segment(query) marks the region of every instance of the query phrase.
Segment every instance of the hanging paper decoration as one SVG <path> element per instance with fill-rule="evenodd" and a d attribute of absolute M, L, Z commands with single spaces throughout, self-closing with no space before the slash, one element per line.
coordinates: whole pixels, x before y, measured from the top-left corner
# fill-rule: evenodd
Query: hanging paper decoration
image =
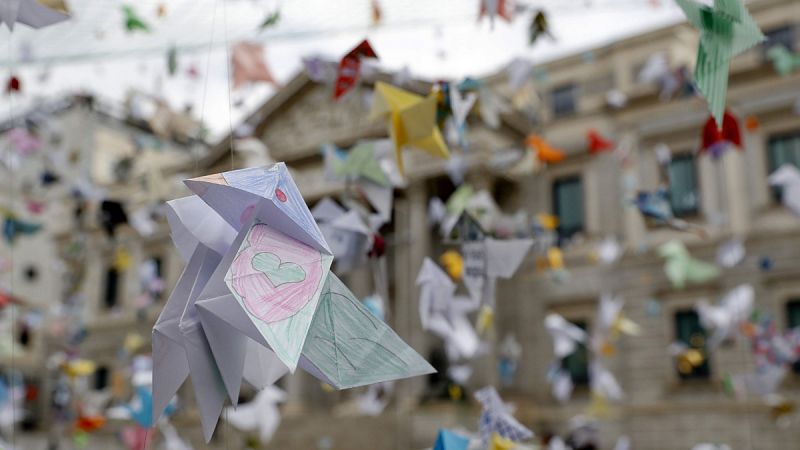
<path fill-rule="evenodd" d="M 287 397 L 286 392 L 275 386 L 267 386 L 259 392 L 251 402 L 234 407 L 227 407 L 224 417 L 234 428 L 247 432 L 257 431 L 261 445 L 267 445 L 271 440 L 280 423 L 281 418 L 278 404 L 286 401 Z"/>
<path fill-rule="evenodd" d="M 11 244 L 15 241 L 17 236 L 22 235 L 31 235 L 39 232 L 42 228 L 41 224 L 30 222 L 16 218 L 12 213 L 5 211 L 4 214 L 4 219 L 3 232 L 4 238 L 7 243 Z"/>
<path fill-rule="evenodd" d="M 14 93 L 21 92 L 22 86 L 20 79 L 15 75 L 12 74 L 7 81 L 5 90 L 6 94 L 10 94 Z"/>
<path fill-rule="evenodd" d="M 432 450 L 467 450 L 470 442 L 469 438 L 460 435 L 447 429 L 441 428 L 438 433 L 437 438 Z"/>
<path fill-rule="evenodd" d="M 243 378 L 259 388 L 269 385 L 297 365 L 336 389 L 342 389 L 429 373 L 434 370 L 384 323 L 375 318 L 331 271 L 332 253 L 284 163 L 272 166 L 238 170 L 192 179 L 184 183 L 197 194 L 169 202 L 168 219 L 176 247 L 189 262 L 153 329 L 153 415 L 157 418 L 186 378 L 191 374 L 206 442 L 210 439 L 219 418 L 226 395 L 236 406 Z"/>
<path fill-rule="evenodd" d="M 615 148 L 615 144 L 611 141 L 602 136 L 599 132 L 591 128 L 586 135 L 589 153 L 593 155 L 606 151 L 610 151 Z"/>
<path fill-rule="evenodd" d="M 6 134 L 6 137 L 9 141 L 12 147 L 21 155 L 28 156 L 37 152 L 42 147 L 42 143 L 37 135 L 23 128 L 14 128 Z"/>
<path fill-rule="evenodd" d="M 278 85 L 267 65 L 264 55 L 264 48 L 262 44 L 256 42 L 246 41 L 241 41 L 234 45 L 231 57 L 231 63 L 233 70 L 233 88 L 235 89 L 249 83 L 265 82 L 276 86 Z"/>
<path fill-rule="evenodd" d="M 150 28 L 146 22 L 142 19 L 131 5 L 122 5 L 123 20 L 123 24 L 127 32 L 130 33 L 138 31 L 149 32 Z"/>
<path fill-rule="evenodd" d="M 15 23 L 21 23 L 36 29 L 44 27 L 67 20 L 69 17 L 70 12 L 64 0 L 6 0 L 0 7 L 0 23 L 5 23 L 12 32 Z"/>
<path fill-rule="evenodd" d="M 701 33 L 694 76 L 697 86 L 708 102 L 709 108 L 718 126 L 722 127 L 725 108 L 730 60 L 734 57 L 766 39 L 753 18 L 739 0 L 714 0 L 714 7 L 701 4 L 694 0 L 675 0 L 684 12 L 689 22 L 699 29 Z"/>
<path fill-rule="evenodd" d="M 720 157 L 728 147 L 732 145 L 736 148 L 741 149 L 742 145 L 740 126 L 737 118 L 727 111 L 723 114 L 722 127 L 717 127 L 717 123 L 713 117 L 709 117 L 704 126 L 703 131 L 701 147 L 701 152 L 707 152 L 715 158 Z"/>
<path fill-rule="evenodd" d="M 377 26 L 381 23 L 383 15 L 381 6 L 378 0 L 371 0 L 370 5 L 370 9 L 372 26 Z"/>
<path fill-rule="evenodd" d="M 662 245 L 658 249 L 659 256 L 665 259 L 664 272 L 674 287 L 679 289 L 684 287 L 688 283 L 692 283 L 696 284 L 710 281 L 719 277 L 721 272 L 715 265 L 697 259 L 691 256 L 682 242 L 675 240 Z"/>
<path fill-rule="evenodd" d="M 352 89 L 355 85 L 360 77 L 362 58 L 379 58 L 368 41 L 364 40 L 344 56 L 340 62 L 337 71 L 333 99 L 337 100 Z"/>
<path fill-rule="evenodd" d="M 532 18 L 529 28 L 529 45 L 533 45 L 538 41 L 541 36 L 546 35 L 555 41 L 555 38 L 550 31 L 547 15 L 543 10 L 539 10 Z"/>
<path fill-rule="evenodd" d="M 503 438 L 516 442 L 520 442 L 533 438 L 534 433 L 516 420 L 508 407 L 502 400 L 494 387 L 488 386 L 474 393 L 475 398 L 482 405 L 482 412 L 479 421 L 480 434 L 484 444 L 488 444 L 491 438 L 492 434 L 496 434 Z"/>
<path fill-rule="evenodd" d="M 494 26 L 494 22 L 497 15 L 504 20 L 509 23 L 513 20 L 514 10 L 513 0 L 481 0 L 479 16 L 479 20 L 488 14 L 492 29 Z"/>
<path fill-rule="evenodd" d="M 789 163 L 785 163 L 770 175 L 768 179 L 770 185 L 780 187 L 781 191 L 781 200 L 784 206 L 796 215 L 800 217 L 800 171 L 793 165 Z"/>
<path fill-rule="evenodd" d="M 526 139 L 526 146 L 531 149 L 539 161 L 548 164 L 555 164 L 563 161 L 566 157 L 565 151 L 552 147 L 543 137 L 531 134 Z"/>
<path fill-rule="evenodd" d="M 449 151 L 441 133 L 436 124 L 436 99 L 434 94 L 424 97 L 379 81 L 375 86 L 375 91 L 370 117 L 374 119 L 381 118 L 386 121 L 389 135 L 395 148 L 397 164 L 400 174 L 404 173 L 402 149 L 408 146 L 421 150 L 431 155 L 444 159 L 449 158 Z"/>
<path fill-rule="evenodd" d="M 768 50 L 767 55 L 768 59 L 772 61 L 775 72 L 782 76 L 787 76 L 796 70 L 800 69 L 800 55 L 792 52 L 782 45 L 774 45 Z"/>
<path fill-rule="evenodd" d="M 177 48 L 174 44 L 169 49 L 167 53 L 167 71 L 170 76 L 174 76 L 177 71 L 178 67 L 178 63 Z"/>
<path fill-rule="evenodd" d="M 263 31 L 269 28 L 276 26 L 280 21 L 281 16 L 279 9 L 268 14 L 261 23 L 258 28 L 259 31 Z"/>

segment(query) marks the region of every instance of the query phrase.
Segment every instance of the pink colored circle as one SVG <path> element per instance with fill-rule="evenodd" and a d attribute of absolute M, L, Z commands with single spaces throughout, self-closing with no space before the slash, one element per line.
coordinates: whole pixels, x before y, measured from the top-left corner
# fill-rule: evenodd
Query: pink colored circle
<path fill-rule="evenodd" d="M 287 201 L 287 197 L 285 193 L 279 188 L 276 188 L 275 193 L 278 200 L 282 202 L 286 202 Z"/>

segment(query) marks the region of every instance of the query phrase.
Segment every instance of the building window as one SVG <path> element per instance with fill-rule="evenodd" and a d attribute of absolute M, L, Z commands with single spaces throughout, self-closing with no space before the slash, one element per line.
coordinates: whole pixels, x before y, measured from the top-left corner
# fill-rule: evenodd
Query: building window
<path fill-rule="evenodd" d="M 95 370 L 94 377 L 94 389 L 99 391 L 105 389 L 109 384 L 109 371 L 108 367 L 104 366 L 100 366 Z"/>
<path fill-rule="evenodd" d="M 555 117 L 563 117 L 575 113 L 577 109 L 577 88 L 573 83 L 556 88 L 552 92 L 552 104 L 553 112 Z"/>
<path fill-rule="evenodd" d="M 777 136 L 773 136 L 769 138 L 767 150 L 768 154 L 768 168 L 770 174 L 785 164 L 791 164 L 800 169 L 800 132 L 796 132 L 791 134 Z M 782 191 L 780 187 L 774 186 L 772 189 L 772 196 L 776 202 L 781 202 Z"/>
<path fill-rule="evenodd" d="M 104 304 L 107 309 L 111 309 L 117 306 L 119 291 L 119 272 L 113 266 L 106 271 L 104 298 Z"/>
<path fill-rule="evenodd" d="M 793 299 L 786 303 L 786 321 L 787 329 L 789 330 L 800 327 L 800 299 Z M 800 374 L 800 361 L 796 361 L 793 365 L 793 372 Z"/>
<path fill-rule="evenodd" d="M 790 51 L 794 51 L 795 45 L 795 31 L 793 26 L 789 25 L 769 30 L 765 32 L 766 39 L 762 45 L 764 57 L 773 46 L 781 45 Z"/>
<path fill-rule="evenodd" d="M 699 350 L 704 356 L 702 363 L 691 367 L 691 370 L 677 371 L 682 380 L 695 379 L 708 379 L 710 376 L 710 368 L 705 346 L 706 340 L 706 335 L 705 331 L 701 325 L 698 314 L 692 310 L 675 312 L 675 324 L 676 340 L 684 344 L 689 348 Z"/>
<path fill-rule="evenodd" d="M 560 243 L 577 233 L 583 231 L 584 227 L 584 211 L 582 182 L 580 176 L 569 177 L 558 179 L 554 182 L 552 194 L 553 213 L 558 219 L 558 226 L 557 230 Z"/>
<path fill-rule="evenodd" d="M 589 381 L 589 357 L 587 347 L 585 343 L 579 343 L 575 351 L 566 357 L 561 362 L 561 368 L 569 373 L 572 381 L 574 385 L 588 385 Z M 572 321 L 572 324 L 586 331 L 587 329 L 587 323 L 583 321 Z"/>
<path fill-rule="evenodd" d="M 697 177 L 694 157 L 690 154 L 674 155 L 668 167 L 668 174 L 670 182 L 669 192 L 670 198 L 670 204 L 674 214 L 677 217 L 683 217 L 697 215 L 699 208 L 699 201 Z"/>

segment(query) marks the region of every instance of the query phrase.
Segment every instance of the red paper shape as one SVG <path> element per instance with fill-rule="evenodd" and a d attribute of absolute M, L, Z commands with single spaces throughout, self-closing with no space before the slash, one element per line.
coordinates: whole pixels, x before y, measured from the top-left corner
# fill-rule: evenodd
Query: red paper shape
<path fill-rule="evenodd" d="M 19 78 L 14 75 L 12 75 L 9 79 L 6 86 L 6 93 L 9 94 L 13 92 L 21 92 L 21 83 L 19 79 Z"/>
<path fill-rule="evenodd" d="M 610 151 L 614 149 L 615 145 L 613 142 L 605 138 L 596 131 L 597 130 L 591 129 L 587 132 L 586 136 L 588 144 L 589 153 L 594 155 L 606 151 Z"/>
<path fill-rule="evenodd" d="M 264 47 L 260 43 L 243 41 L 234 45 L 231 60 L 233 71 L 233 88 L 235 89 L 245 84 L 263 82 L 275 85 L 278 85 L 267 65 L 264 55 Z"/>
<path fill-rule="evenodd" d="M 359 78 L 361 62 L 362 58 L 379 58 L 368 41 L 364 40 L 343 57 L 338 67 L 334 90 L 334 100 L 337 100 L 353 88 Z"/>
<path fill-rule="evenodd" d="M 714 147 L 724 143 L 734 144 L 737 148 L 741 148 L 741 133 L 738 119 L 727 110 L 723 117 L 723 125 L 721 130 L 718 127 L 712 115 L 706 122 L 703 129 L 701 152 L 705 152 L 710 150 Z"/>
<path fill-rule="evenodd" d="M 497 0 L 497 9 L 496 14 L 507 22 L 512 22 L 514 15 L 514 8 L 513 4 L 511 0 Z M 479 19 L 482 19 L 488 12 L 486 6 L 486 1 L 482 0 L 480 4 L 480 8 Z"/>

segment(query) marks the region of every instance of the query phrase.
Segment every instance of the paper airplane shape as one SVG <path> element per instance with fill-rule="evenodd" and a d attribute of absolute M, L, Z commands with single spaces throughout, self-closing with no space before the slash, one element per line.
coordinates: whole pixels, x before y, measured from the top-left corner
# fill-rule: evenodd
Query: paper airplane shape
<path fill-rule="evenodd" d="M 742 145 L 741 133 L 738 119 L 729 112 L 725 111 L 723 118 L 721 127 L 718 126 L 713 116 L 708 118 L 703 128 L 701 148 L 701 152 L 707 152 L 716 158 L 720 157 L 729 146 L 741 149 Z"/>
<path fill-rule="evenodd" d="M 792 52 L 782 45 L 775 45 L 768 50 L 767 57 L 772 61 L 775 72 L 782 76 L 787 76 L 800 68 L 800 55 Z"/>
<path fill-rule="evenodd" d="M 359 78 L 361 70 L 361 63 L 363 58 L 379 58 L 368 41 L 364 40 L 344 56 L 341 60 L 338 67 L 334 88 L 333 100 L 338 100 L 355 86 Z"/>
<path fill-rule="evenodd" d="M 379 81 L 375 86 L 375 92 L 370 116 L 374 119 L 381 118 L 386 121 L 389 134 L 395 149 L 398 168 L 402 174 L 404 170 L 402 151 L 406 146 L 421 150 L 433 156 L 445 159 L 449 158 L 449 151 L 436 122 L 436 99 L 435 94 L 424 97 Z"/>
<path fill-rule="evenodd" d="M 533 239 L 519 239 L 499 240 L 491 238 L 487 238 L 481 241 L 469 242 L 462 244 L 462 252 L 464 259 L 464 268 L 463 281 L 471 296 L 492 306 L 494 305 L 496 278 L 508 279 L 512 277 L 533 245 Z"/>
<path fill-rule="evenodd" d="M 665 259 L 664 271 L 667 277 L 675 288 L 682 288 L 688 283 L 703 283 L 718 278 L 720 274 L 720 270 L 715 265 L 693 258 L 688 251 L 682 242 L 675 240 L 664 244 L 658 248 L 658 255 Z"/>
<path fill-rule="evenodd" d="M 476 355 L 480 346 L 480 341 L 468 315 L 473 312 L 478 310 L 480 303 L 476 299 L 455 295 L 456 285 L 444 271 L 429 258 L 425 258 L 415 283 L 421 288 L 420 299 L 420 316 L 423 329 L 430 331 L 444 340 L 446 353 L 450 361 L 457 361 L 463 359 L 470 359 Z"/>
<path fill-rule="evenodd" d="M 469 438 L 465 437 L 443 428 L 439 430 L 437 438 L 432 450 L 467 450 L 470 442 Z"/>
<path fill-rule="evenodd" d="M 781 200 L 784 206 L 794 213 L 795 215 L 800 216 L 800 171 L 793 165 L 789 163 L 785 163 L 776 170 L 769 176 L 768 181 L 771 186 L 779 186 L 781 189 Z"/>
<path fill-rule="evenodd" d="M 734 57 L 766 39 L 754 20 L 739 0 L 714 0 L 714 7 L 702 4 L 694 0 L 676 0 L 677 5 L 684 11 L 688 21 L 701 31 L 694 76 L 697 86 L 708 102 L 709 108 L 719 128 L 723 126 L 723 116 L 725 108 L 730 60 Z"/>
<path fill-rule="evenodd" d="M 231 64 L 233 72 L 233 88 L 235 89 L 249 83 L 257 83 L 262 82 L 271 84 L 277 86 L 278 84 L 267 65 L 264 54 L 264 48 L 262 44 L 256 42 L 242 41 L 237 43 L 233 46 L 231 58 Z"/>
<path fill-rule="evenodd" d="M 67 20 L 69 17 L 69 10 L 63 0 L 8 0 L 0 4 L 0 22 L 5 23 L 12 32 L 15 24 L 20 23 L 36 29 L 44 27 Z"/>
<path fill-rule="evenodd" d="M 475 392 L 474 396 L 482 406 L 482 412 L 479 421 L 479 430 L 484 443 L 488 444 L 494 432 L 503 438 L 516 442 L 521 442 L 533 438 L 534 433 L 515 419 L 510 409 L 501 399 L 495 388 L 491 386 L 487 386 Z"/>
<path fill-rule="evenodd" d="M 123 23 L 125 28 L 127 32 L 143 31 L 145 32 L 150 31 L 150 27 L 148 25 L 138 14 L 134 8 L 130 5 L 122 5 Z"/>
<path fill-rule="evenodd" d="M 188 375 L 192 376 L 206 440 L 212 435 L 226 396 L 236 405 L 242 379 L 259 388 L 271 384 L 288 370 L 294 371 L 298 365 L 335 388 L 340 389 L 428 373 L 434 370 L 386 325 L 375 318 L 331 272 L 332 252 L 283 163 L 272 166 L 238 170 L 187 180 L 186 184 L 196 195 L 172 201 L 168 217 L 174 241 L 181 254 L 190 256 L 188 264 L 153 330 L 154 378 L 154 416 L 158 416 Z"/>

